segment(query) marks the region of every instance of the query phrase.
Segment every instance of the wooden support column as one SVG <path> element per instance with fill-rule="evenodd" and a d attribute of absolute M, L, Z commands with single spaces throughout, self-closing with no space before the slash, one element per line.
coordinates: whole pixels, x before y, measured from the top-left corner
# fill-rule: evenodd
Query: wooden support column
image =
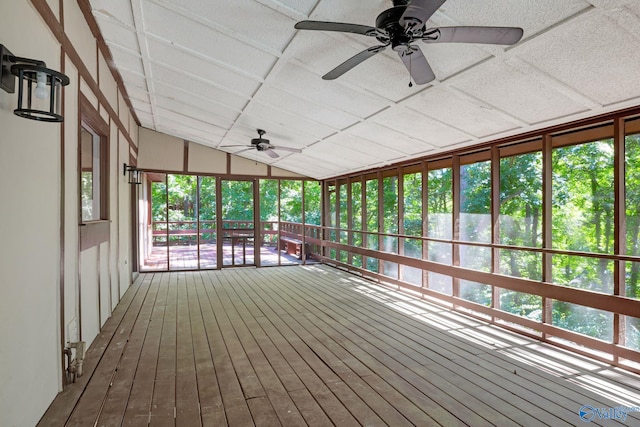
<path fill-rule="evenodd" d="M 366 196 L 366 180 L 364 175 L 360 175 L 361 185 L 361 226 L 362 232 L 367 231 L 368 223 L 367 225 L 366 205 L 367 201 Z M 362 247 L 368 248 L 368 244 L 369 238 L 368 234 L 362 233 L 361 239 L 362 241 Z M 368 261 L 366 256 L 362 255 L 362 268 L 366 270 Z"/>
<path fill-rule="evenodd" d="M 306 179 L 301 182 L 301 203 L 302 207 L 301 210 L 302 232 L 302 246 L 301 248 L 302 264 L 306 266 L 306 260 L 307 256 L 306 251 L 306 216 L 305 201 Z"/>
<path fill-rule="evenodd" d="M 378 233 L 384 232 L 384 195 L 383 178 L 382 171 L 379 170 L 377 173 L 378 195 Z M 382 234 L 378 234 L 378 250 L 382 251 L 384 247 L 384 238 Z M 384 267 L 382 259 L 378 259 L 378 272 L 382 274 L 384 273 Z"/>
<path fill-rule="evenodd" d="M 542 153 L 543 159 L 543 175 L 542 179 L 543 187 L 543 210 L 542 227 L 543 231 L 542 242 L 543 249 L 552 249 L 552 139 L 550 134 L 543 135 L 543 149 Z M 553 279 L 552 276 L 552 257 L 551 253 L 544 251 L 542 257 L 542 281 L 546 283 L 551 283 Z M 552 324 L 552 300 L 542 296 L 542 322 L 546 324 Z M 546 340 L 546 334 L 543 330 L 541 339 Z"/>
<path fill-rule="evenodd" d="M 277 213 L 278 223 L 277 240 L 276 244 L 278 255 L 278 266 L 282 265 L 281 264 L 281 250 L 280 246 L 281 238 L 281 227 L 282 229 L 281 220 L 281 195 L 280 186 L 282 180 L 278 179 L 277 192 Z"/>
<path fill-rule="evenodd" d="M 461 206 L 460 183 L 461 176 L 460 173 L 460 158 L 458 155 L 454 155 L 452 159 L 452 194 L 453 198 L 452 227 L 452 240 L 459 241 L 460 237 L 460 210 Z M 460 248 L 458 243 L 453 243 L 452 248 L 452 266 L 460 266 Z M 456 297 L 459 296 L 460 280 L 454 276 L 452 279 L 452 295 Z"/>
<path fill-rule="evenodd" d="M 201 181 L 201 176 L 195 176 L 196 182 L 196 205 L 194 211 L 195 216 L 196 214 L 196 226 L 197 232 L 196 236 L 197 250 L 197 263 L 198 269 L 201 269 L 200 256 L 201 258 L 201 233 L 200 210 L 200 203 Z"/>
<path fill-rule="evenodd" d="M 500 245 L 500 149 L 496 146 L 491 147 L 491 218 L 492 222 L 491 239 L 493 245 Z M 500 250 L 494 246 L 491 251 L 491 272 L 500 274 Z M 492 285 L 492 307 L 500 310 L 500 289 Z M 492 315 L 492 321 L 496 320 Z"/>
<path fill-rule="evenodd" d="M 428 169 L 427 162 L 422 162 L 421 168 L 422 178 L 422 237 L 428 237 Z M 428 240 L 422 240 L 422 259 L 428 259 L 429 251 Z M 429 275 L 428 271 L 423 269 L 422 272 L 422 288 L 429 288 Z"/>
<path fill-rule="evenodd" d="M 397 189 L 398 187 L 397 196 L 398 205 L 397 212 L 397 234 L 403 235 L 405 234 L 404 225 L 404 168 L 398 168 Z M 397 253 L 400 255 L 404 255 L 404 247 L 405 239 L 401 237 L 398 237 L 397 246 Z M 402 268 L 400 264 L 397 265 L 398 270 L 397 272 L 397 276 L 399 280 L 403 280 L 403 275 Z"/>
<path fill-rule="evenodd" d="M 335 233 L 335 242 L 342 243 L 341 234 L 342 229 L 341 226 L 341 211 L 340 207 L 341 201 L 341 190 L 340 186 L 339 181 L 336 181 L 335 186 L 335 212 L 334 225 L 336 230 Z M 336 260 L 340 262 L 341 256 L 341 250 L 336 248 Z"/>
<path fill-rule="evenodd" d="M 614 123 L 614 254 L 619 255 L 626 253 L 626 225 L 625 192 L 625 124 L 623 118 L 617 117 Z M 625 296 L 626 292 L 625 283 L 625 261 L 621 260 L 614 260 L 614 295 Z M 620 345 L 625 345 L 626 341 L 626 325 L 625 316 L 614 312 L 613 337 L 613 344 Z M 614 363 L 618 363 L 618 355 L 614 353 Z"/>
<path fill-rule="evenodd" d="M 216 265 L 217 269 L 221 269 L 223 265 L 223 253 L 224 237 L 222 213 L 222 183 L 220 178 L 218 177 L 215 181 L 216 205 L 215 207 L 216 211 L 216 244 L 217 248 L 216 255 Z"/>
<path fill-rule="evenodd" d="M 352 188 L 352 184 L 351 177 L 348 177 L 346 182 L 347 188 L 347 225 L 348 229 L 347 236 L 347 242 L 349 246 L 353 246 L 353 211 Z M 349 265 L 353 265 L 353 253 L 348 251 L 348 257 L 347 262 Z"/>
<path fill-rule="evenodd" d="M 254 201 L 254 265 L 259 267 L 260 265 L 261 235 L 260 210 L 259 212 L 260 200 L 259 181 L 256 177 L 252 182 Z"/>

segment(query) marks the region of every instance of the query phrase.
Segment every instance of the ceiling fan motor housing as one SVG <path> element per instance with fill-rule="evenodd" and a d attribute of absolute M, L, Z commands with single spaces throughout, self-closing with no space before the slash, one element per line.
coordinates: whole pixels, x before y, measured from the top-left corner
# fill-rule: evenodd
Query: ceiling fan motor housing
<path fill-rule="evenodd" d="M 270 141 L 267 139 L 261 137 L 266 134 L 266 131 L 265 131 L 261 129 L 257 129 L 257 133 L 259 134 L 259 138 L 254 138 L 251 140 L 251 144 L 256 147 L 257 151 L 262 151 L 266 150 L 270 148 Z"/>
<path fill-rule="evenodd" d="M 399 21 L 406 9 L 406 1 L 404 5 L 397 5 L 380 13 L 376 19 L 376 28 L 378 28 L 386 31 L 389 37 L 379 36 L 376 38 L 381 42 L 386 44 L 390 41 L 394 51 L 404 51 L 413 40 L 412 34 L 406 32 L 404 27 L 400 25 Z"/>
<path fill-rule="evenodd" d="M 251 140 L 251 144 L 255 146 L 256 146 L 258 151 L 262 151 L 268 148 L 269 148 L 270 142 L 268 139 L 260 138 L 255 138 Z"/>

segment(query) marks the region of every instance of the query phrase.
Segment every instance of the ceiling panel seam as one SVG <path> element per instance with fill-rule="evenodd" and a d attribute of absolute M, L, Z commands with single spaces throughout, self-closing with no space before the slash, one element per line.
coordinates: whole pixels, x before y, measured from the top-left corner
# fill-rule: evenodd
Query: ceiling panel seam
<path fill-rule="evenodd" d="M 532 64 L 515 55 L 513 55 L 506 59 L 505 64 L 527 75 L 545 85 L 590 109 L 602 108 L 603 105 L 585 95 L 576 89 L 566 84 Z"/>
<path fill-rule="evenodd" d="M 146 38 L 144 34 L 145 23 L 144 22 L 144 13 L 142 9 L 141 0 L 131 0 L 131 4 L 134 21 L 137 30 L 136 33 L 140 50 L 140 54 L 143 65 L 147 86 L 152 114 L 153 124 L 154 130 L 158 123 L 155 97 L 155 93 L 149 60 L 149 52 Z"/>
<path fill-rule="evenodd" d="M 596 10 L 594 6 L 590 5 L 579 11 L 556 22 L 551 25 L 545 27 L 541 30 L 536 33 L 525 34 L 521 41 L 514 45 L 505 50 L 520 49 L 527 44 L 531 42 L 541 36 L 547 33 L 552 32 L 571 21 Z"/>
<path fill-rule="evenodd" d="M 246 70 L 232 66 L 229 64 L 220 61 L 212 57 L 205 55 L 181 45 L 172 43 L 157 35 L 153 34 L 146 34 L 147 38 L 160 43 L 171 49 L 179 50 L 187 54 L 225 68 L 229 70 L 242 75 L 258 82 L 264 81 L 263 77 L 250 73 Z"/>
<path fill-rule="evenodd" d="M 227 130 L 216 125 L 206 122 L 200 120 L 195 118 L 161 108 L 158 108 L 158 115 L 163 118 L 170 122 L 174 122 L 179 123 L 177 120 L 167 115 L 166 113 L 173 114 L 177 118 L 181 118 L 188 119 L 189 123 L 189 127 L 197 131 L 210 132 L 215 129 L 219 129 L 222 133 Z M 202 124 L 202 127 L 197 126 Z"/>
<path fill-rule="evenodd" d="M 190 11 L 165 0 L 147 0 L 169 11 L 177 14 L 192 21 L 196 22 L 210 29 L 226 35 L 239 41 L 244 44 L 260 50 L 275 57 L 279 57 L 282 52 L 269 46 L 263 44 L 219 24 L 204 18 Z"/>
<path fill-rule="evenodd" d="M 500 115 L 521 126 L 521 127 L 525 127 L 532 124 L 514 115 L 507 112 L 485 100 L 474 96 L 457 87 L 453 83 L 448 83 L 443 85 L 444 88 L 455 93 L 459 96 L 473 103 L 481 108 L 489 109 Z"/>
<path fill-rule="evenodd" d="M 306 14 L 297 11 L 280 2 L 273 0 L 254 0 L 257 2 L 287 17 L 297 21 L 302 20 L 307 18 Z"/>
<path fill-rule="evenodd" d="M 115 44 L 109 41 L 105 42 L 113 54 L 114 51 L 120 52 L 127 55 L 134 56 L 137 60 L 138 58 L 142 64 L 143 59 L 139 52 L 133 51 L 121 46 L 122 45 Z M 147 84 L 146 80 L 147 76 L 145 74 L 141 74 L 136 70 L 127 67 L 120 63 L 119 63 L 117 67 L 119 71 L 122 71 L 136 75 L 145 79 L 145 87 Z M 141 88 L 147 91 L 148 91 L 148 87 Z"/>
<path fill-rule="evenodd" d="M 298 99 L 302 102 L 306 102 L 314 106 L 337 113 L 341 114 L 350 118 L 354 120 L 360 121 L 364 119 L 364 117 L 342 109 L 336 107 L 335 104 L 328 103 L 315 101 L 308 99 L 303 98 L 300 93 L 293 90 L 288 90 L 287 88 L 277 84 L 269 83 L 271 84 L 265 84 L 267 88 L 271 88 L 276 90 L 281 91 Z"/>
<path fill-rule="evenodd" d="M 219 115 L 212 112 L 208 111 L 206 114 L 209 119 L 214 118 L 217 120 L 213 123 L 211 122 L 205 122 L 225 130 L 229 129 L 225 126 L 216 124 L 215 123 L 222 123 L 227 122 L 231 123 L 234 121 L 231 119 L 225 118 Z M 176 114 L 180 114 L 186 117 L 204 122 L 201 118 L 191 115 L 187 115 L 169 106 L 163 105 L 160 109 L 171 112 Z M 186 105 L 178 101 L 176 101 L 179 104 Z"/>
<path fill-rule="evenodd" d="M 247 101 L 252 98 L 243 93 L 236 91 L 232 90 L 228 86 L 224 86 L 216 83 L 214 80 L 210 80 L 193 73 L 187 72 L 183 69 L 178 68 L 166 63 L 151 59 L 150 60 L 151 63 L 179 73 L 183 74 L 199 81 L 206 85 L 214 87 L 222 91 L 241 98 Z M 180 89 L 180 87 L 173 84 L 167 83 L 166 85 L 176 89 Z M 211 101 L 217 103 L 216 99 L 212 99 L 207 97 L 201 96 L 203 98 Z M 198 94 L 195 92 L 189 92 L 197 96 Z"/>
<path fill-rule="evenodd" d="M 433 122 L 437 123 L 445 127 L 456 131 L 468 137 L 470 142 L 474 142 L 479 140 L 479 137 L 451 124 L 438 119 L 426 114 L 412 106 L 407 105 L 402 108 L 406 108 L 422 116 L 424 116 L 425 120 L 429 120 Z"/>
<path fill-rule="evenodd" d="M 390 104 L 395 105 L 396 101 L 388 98 L 382 94 L 380 94 L 362 86 L 353 84 L 345 80 L 339 81 L 335 80 L 330 83 L 336 85 L 341 85 L 347 88 L 368 96 L 373 96 L 382 99 Z M 324 72 L 318 73 L 318 68 L 304 62 L 292 56 L 290 63 L 311 72 L 316 75 L 319 80 Z"/>
<path fill-rule="evenodd" d="M 640 17 L 627 8 L 623 7 L 614 11 L 610 9 L 607 9 L 602 12 L 605 17 L 609 20 L 635 37 L 635 38 L 640 40 Z"/>
<path fill-rule="evenodd" d="M 592 5 L 597 8 L 609 10 L 616 8 L 620 8 L 632 2 L 634 0 L 584 0 Z"/>
<path fill-rule="evenodd" d="M 120 27 L 125 30 L 132 32 L 136 32 L 136 28 L 129 25 L 103 9 L 92 9 L 92 13 L 97 22 L 104 21 Z"/>
<path fill-rule="evenodd" d="M 424 145 L 430 149 L 425 151 L 431 151 L 436 148 L 432 143 L 426 141 L 422 141 L 417 139 L 410 135 L 405 133 L 401 129 L 392 128 L 383 123 L 379 122 L 373 122 L 378 126 L 382 127 L 399 135 L 402 135 L 405 141 L 410 142 L 414 142 L 419 145 Z"/>

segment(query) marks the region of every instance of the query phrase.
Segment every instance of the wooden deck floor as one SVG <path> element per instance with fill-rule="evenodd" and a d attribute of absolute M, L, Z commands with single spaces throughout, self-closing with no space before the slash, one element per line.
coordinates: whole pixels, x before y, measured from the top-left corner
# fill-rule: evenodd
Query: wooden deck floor
<path fill-rule="evenodd" d="M 141 271 L 145 272 L 208 269 L 215 269 L 217 262 L 217 246 L 213 244 L 201 244 L 200 251 L 200 262 L 198 266 L 198 246 L 194 244 L 181 246 L 171 246 L 167 255 L 167 246 L 154 246 L 149 257 L 142 262 Z M 273 247 L 261 246 L 260 251 L 260 260 L 261 266 L 277 266 L 279 254 L 281 265 L 303 264 L 297 257 L 288 254 Z M 236 247 L 234 256 L 230 244 L 224 244 L 223 249 L 223 266 L 240 265 L 244 263 L 248 265 L 255 265 L 254 251 L 252 246 L 247 246 L 245 250 L 245 257 L 243 258 L 242 247 Z M 306 264 L 315 262 L 310 258 Z"/>
<path fill-rule="evenodd" d="M 100 426 L 299 426 L 379 426 L 444 426 L 583 425 L 578 412 L 584 404 L 597 408 L 640 405 L 640 377 L 632 374 L 520 336 L 326 266 L 299 267 L 142 274 L 123 299 L 88 353 L 85 375 L 66 389 L 53 403 L 39 425 Z M 602 420 L 596 415 L 591 423 L 597 425 L 640 425 L 640 412 L 631 412 L 624 422 Z"/>

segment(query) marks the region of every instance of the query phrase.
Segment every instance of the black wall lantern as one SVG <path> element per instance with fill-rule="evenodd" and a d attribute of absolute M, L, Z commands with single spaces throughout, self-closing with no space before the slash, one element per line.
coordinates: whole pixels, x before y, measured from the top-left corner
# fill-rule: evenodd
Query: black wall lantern
<path fill-rule="evenodd" d="M 138 185 L 142 183 L 142 172 L 134 166 L 129 166 L 125 163 L 123 163 L 123 175 L 129 174 L 128 178 L 128 182 L 129 184 Z"/>
<path fill-rule="evenodd" d="M 6 47 L 0 44 L 0 57 L 1 63 L 0 88 L 9 93 L 14 93 L 16 76 L 18 80 L 18 104 L 14 112 L 18 116 L 39 121 L 52 122 L 60 122 L 64 120 L 60 112 L 61 87 L 69 84 L 69 78 L 65 75 L 52 69 L 48 69 L 43 61 L 14 56 Z"/>

